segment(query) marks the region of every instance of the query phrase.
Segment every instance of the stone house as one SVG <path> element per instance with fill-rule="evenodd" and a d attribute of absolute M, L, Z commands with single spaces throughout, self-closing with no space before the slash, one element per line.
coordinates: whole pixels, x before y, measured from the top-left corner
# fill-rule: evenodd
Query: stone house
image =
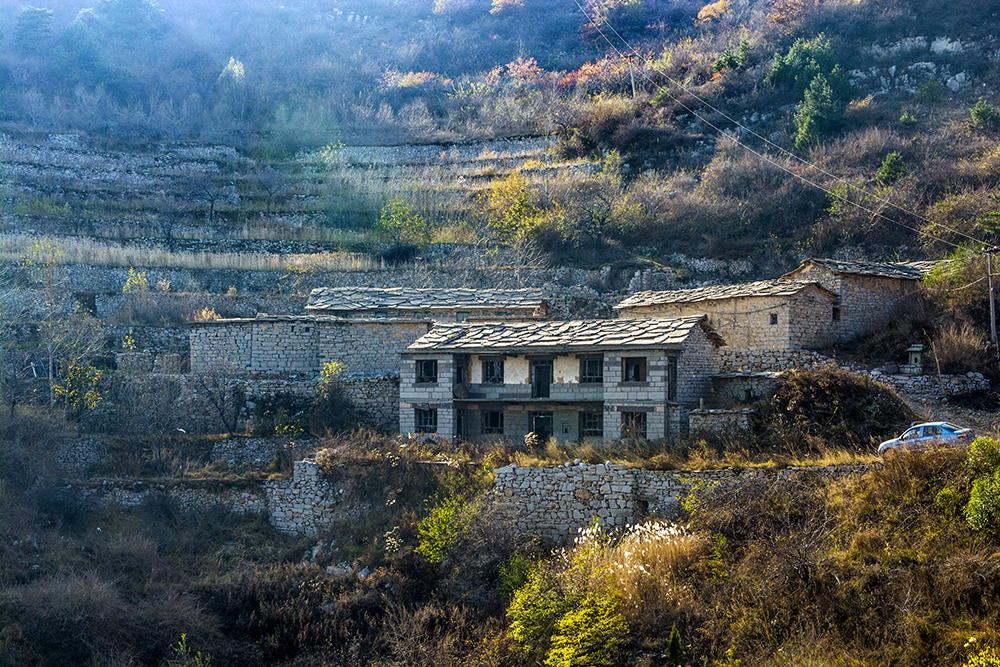
<path fill-rule="evenodd" d="M 651 439 L 672 438 L 686 432 L 687 414 L 711 393 L 711 375 L 719 371 L 719 348 L 725 344 L 703 315 L 690 317 L 596 320 L 590 321 L 502 322 L 437 325 L 403 353 L 400 380 L 400 431 L 404 433 L 430 432 L 476 440 L 505 438 L 519 441 L 532 432 L 542 439 L 553 437 L 559 440 L 614 439 L 629 435 Z"/>
<path fill-rule="evenodd" d="M 351 319 L 384 319 L 388 318 L 422 320 L 431 320 L 437 322 L 461 322 L 465 320 L 507 318 L 519 319 L 544 317 L 548 315 L 548 306 L 539 289 L 505 290 L 501 289 L 385 288 L 340 287 L 314 289 L 310 294 L 305 310 L 311 314 Z"/>
<path fill-rule="evenodd" d="M 724 339 L 729 350 L 794 350 L 821 349 L 835 342 L 841 317 L 837 304 L 837 294 L 818 282 L 810 280 L 767 280 L 750 283 L 712 286 L 672 291 L 645 291 L 634 294 L 614 307 L 620 317 L 686 317 L 703 314 L 707 316 L 708 324 Z"/>
<path fill-rule="evenodd" d="M 920 280 L 929 273 L 935 262 L 882 263 L 809 258 L 804 260 L 798 268 L 784 275 L 782 279 L 800 281 L 815 281 L 838 296 L 839 319 L 838 341 L 845 342 L 885 326 L 918 290 Z"/>

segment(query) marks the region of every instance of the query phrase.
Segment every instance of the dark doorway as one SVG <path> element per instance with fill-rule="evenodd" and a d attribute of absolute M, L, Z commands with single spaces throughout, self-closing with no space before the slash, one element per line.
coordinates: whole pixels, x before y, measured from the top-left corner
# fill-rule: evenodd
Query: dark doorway
<path fill-rule="evenodd" d="M 533 412 L 531 415 L 531 423 L 532 431 L 539 441 L 539 443 L 544 443 L 553 433 L 553 412 Z"/>
<path fill-rule="evenodd" d="M 532 398 L 548 398 L 550 395 L 550 386 L 552 382 L 553 374 L 553 362 L 551 359 L 533 360 L 531 366 Z"/>

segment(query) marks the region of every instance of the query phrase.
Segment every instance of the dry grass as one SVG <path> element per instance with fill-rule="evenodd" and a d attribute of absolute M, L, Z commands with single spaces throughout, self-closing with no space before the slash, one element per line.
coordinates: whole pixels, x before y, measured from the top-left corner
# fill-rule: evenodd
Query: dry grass
<path fill-rule="evenodd" d="M 61 256 L 51 258 L 58 264 L 75 265 L 192 269 L 222 269 L 252 271 L 319 270 L 325 271 L 338 270 L 359 271 L 380 268 L 380 264 L 367 255 L 347 252 L 304 254 L 173 252 L 157 248 L 122 247 L 83 237 L 63 237 L 55 241 Z M 13 264 L 30 251 L 36 239 L 32 236 L 5 234 L 0 236 L 0 262 Z"/>

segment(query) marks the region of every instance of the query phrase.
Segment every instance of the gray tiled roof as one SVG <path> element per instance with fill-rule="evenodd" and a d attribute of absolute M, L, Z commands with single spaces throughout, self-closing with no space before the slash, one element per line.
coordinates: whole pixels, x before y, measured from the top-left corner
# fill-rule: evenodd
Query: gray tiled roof
<path fill-rule="evenodd" d="M 503 290 L 497 289 L 445 289 L 437 288 L 425 289 L 398 287 L 389 288 L 340 287 L 336 288 L 318 288 L 311 291 L 306 307 L 306 311 L 363 311 L 380 309 L 409 310 L 462 309 L 488 308 L 535 309 L 543 304 L 542 292 L 538 289 Z"/>
<path fill-rule="evenodd" d="M 666 291 L 646 291 L 636 293 L 615 306 L 616 310 L 653 305 L 691 303 L 735 298 L 773 296 L 791 296 L 812 285 L 816 286 L 825 291 L 818 283 L 811 281 L 790 280 L 780 279 L 728 285 L 718 285 L 689 289 Z"/>
<path fill-rule="evenodd" d="M 717 345 L 724 345 L 723 341 L 708 325 L 704 315 L 686 317 L 530 322 L 507 322 L 437 325 L 429 332 L 409 346 L 409 352 L 450 351 L 505 353 L 596 351 L 607 349 L 634 348 L 680 348 L 695 327 L 702 327 Z"/>
<path fill-rule="evenodd" d="M 936 263 L 932 261 L 916 261 L 895 263 L 858 261 L 846 261 L 827 259 L 808 258 L 802 261 L 800 267 L 786 274 L 783 278 L 794 278 L 799 271 L 810 264 L 826 268 L 835 273 L 840 273 L 902 279 L 919 280 L 933 269 Z"/>

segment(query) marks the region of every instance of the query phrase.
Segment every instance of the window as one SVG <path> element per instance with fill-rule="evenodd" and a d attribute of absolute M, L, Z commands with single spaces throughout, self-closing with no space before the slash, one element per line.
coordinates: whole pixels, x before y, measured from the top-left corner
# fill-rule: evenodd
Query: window
<path fill-rule="evenodd" d="M 423 433 L 437 433 L 437 409 L 416 409 L 416 427 L 418 432 Z"/>
<path fill-rule="evenodd" d="M 603 383 L 603 357 L 595 357 L 593 358 L 584 358 L 580 360 L 580 383 Z"/>
<path fill-rule="evenodd" d="M 646 357 L 627 357 L 623 359 L 623 382 L 642 382 L 646 381 Z"/>
<path fill-rule="evenodd" d="M 504 415 L 502 411 L 482 411 L 482 434 L 498 434 L 502 435 L 504 431 Z"/>
<path fill-rule="evenodd" d="M 419 320 L 424 320 L 429 318 L 429 313 L 425 312 L 415 312 L 414 315 L 414 319 Z"/>
<path fill-rule="evenodd" d="M 499 311 L 494 314 L 498 317 L 508 317 L 512 314 L 509 312 L 503 311 Z"/>
<path fill-rule="evenodd" d="M 777 325 L 778 323 L 778 314 L 774 313 L 773 313 L 771 314 L 770 315 L 770 325 Z"/>
<path fill-rule="evenodd" d="M 455 368 L 455 384 L 463 384 L 467 381 L 466 378 L 466 369 L 464 361 L 456 361 Z"/>
<path fill-rule="evenodd" d="M 841 309 L 839 304 L 834 304 L 832 307 L 832 321 L 839 322 L 841 318 Z"/>
<path fill-rule="evenodd" d="M 437 360 L 416 360 L 416 381 L 419 383 L 435 383 L 438 381 L 437 376 Z"/>
<path fill-rule="evenodd" d="M 621 434 L 623 438 L 636 438 L 645 439 L 647 431 L 647 421 L 645 412 L 622 412 Z"/>
<path fill-rule="evenodd" d="M 456 312 L 456 322 L 463 322 L 469 317 L 469 313 L 467 312 Z"/>
<path fill-rule="evenodd" d="M 579 414 L 579 433 L 580 437 L 599 437 L 603 436 L 603 413 L 598 411 L 581 411 Z"/>
<path fill-rule="evenodd" d="M 678 361 L 677 357 L 667 357 L 667 400 L 677 400 L 677 369 Z"/>
<path fill-rule="evenodd" d="M 384 312 L 376 312 L 375 315 L 375 319 L 384 319 L 388 318 L 388 313 Z"/>
<path fill-rule="evenodd" d="M 487 384 L 504 384 L 504 371 L 502 358 L 493 360 L 482 360 L 482 383 Z"/>

